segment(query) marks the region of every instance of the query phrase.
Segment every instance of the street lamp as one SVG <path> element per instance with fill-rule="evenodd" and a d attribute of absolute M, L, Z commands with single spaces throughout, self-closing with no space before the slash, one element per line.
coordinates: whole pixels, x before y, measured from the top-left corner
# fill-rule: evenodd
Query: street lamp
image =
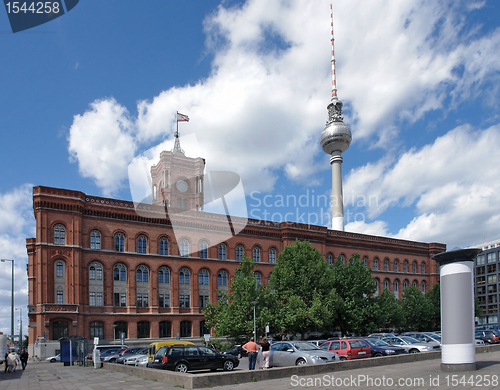
<path fill-rule="evenodd" d="M 254 323 L 254 341 L 257 342 L 256 331 L 256 305 L 260 302 L 256 301 L 251 301 L 253 302 L 249 302 L 253 305 Z"/>
<path fill-rule="evenodd" d="M 19 349 L 22 349 L 23 342 L 22 335 L 22 308 L 17 308 L 14 310 L 19 310 L 20 312 L 20 323 L 19 340 Z"/>
<path fill-rule="evenodd" d="M 11 336 L 13 341 L 14 333 L 14 260 L 6 259 L 1 259 L 0 262 L 5 262 L 10 261 L 12 264 L 12 270 L 11 275 L 12 273 L 12 280 L 11 299 Z"/>

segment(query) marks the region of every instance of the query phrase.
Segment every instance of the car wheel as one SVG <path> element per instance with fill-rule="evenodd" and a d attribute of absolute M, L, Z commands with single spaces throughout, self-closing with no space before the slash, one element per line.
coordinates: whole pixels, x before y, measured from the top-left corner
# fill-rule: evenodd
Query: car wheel
<path fill-rule="evenodd" d="M 53 359 L 50 360 L 50 363 L 53 363 L 57 361 L 54 357 Z"/>
<path fill-rule="evenodd" d="M 408 352 L 411 353 L 416 353 L 421 352 L 417 349 L 412 349 Z"/>
<path fill-rule="evenodd" d="M 295 364 L 297 366 L 299 366 L 306 365 L 306 361 L 303 359 L 298 359 Z"/>
<path fill-rule="evenodd" d="M 111 364 L 112 363 L 115 363 L 116 361 L 116 359 L 110 359 Z"/>
<path fill-rule="evenodd" d="M 232 371 L 234 368 L 234 364 L 232 360 L 226 360 L 224 363 L 223 369 L 226 371 Z"/>
<path fill-rule="evenodd" d="M 340 361 L 345 361 L 348 359 L 344 356 L 340 356 L 339 360 L 340 358 Z"/>
<path fill-rule="evenodd" d="M 374 353 L 374 357 L 380 357 L 384 356 L 380 353 L 376 353 L 375 355 Z"/>
<path fill-rule="evenodd" d="M 183 363 L 178 363 L 175 367 L 175 371 L 185 373 L 188 371 L 188 367 L 187 364 Z"/>

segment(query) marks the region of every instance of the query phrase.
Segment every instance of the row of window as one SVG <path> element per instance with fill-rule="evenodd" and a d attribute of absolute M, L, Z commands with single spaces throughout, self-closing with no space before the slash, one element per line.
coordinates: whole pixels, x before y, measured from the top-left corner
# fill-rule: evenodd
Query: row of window
<path fill-rule="evenodd" d="M 390 269 L 390 261 L 386 258 L 383 263 L 383 271 L 401 272 L 399 266 L 399 260 L 394 260 L 392 269 Z M 379 271 L 379 260 L 376 256 L 373 261 L 372 268 L 375 271 Z M 326 255 L 326 260 L 329 265 L 333 264 L 334 256 L 331 252 Z M 402 273 L 408 273 L 409 267 L 409 262 L 404 259 Z M 416 260 L 412 262 L 412 273 L 417 273 L 418 268 L 418 264 Z M 426 272 L 426 265 L 423 261 L 420 266 L 420 272 L 425 275 Z M 369 268 L 369 261 L 367 257 L 363 257 L 363 264 L 365 268 Z M 345 255 L 340 255 L 338 260 L 345 264 Z"/>
<path fill-rule="evenodd" d="M 476 265 L 483 265 L 487 263 L 495 263 L 497 260 L 497 258 L 500 259 L 500 252 L 498 253 L 498 257 L 496 252 L 490 252 L 492 253 L 483 254 L 479 254 L 476 259 Z"/>
<path fill-rule="evenodd" d="M 400 284 L 399 280 L 394 280 L 392 284 L 392 291 L 396 297 L 396 298 L 400 298 L 399 289 Z M 376 288 L 374 296 L 378 296 L 379 294 L 379 281 L 376 277 L 373 282 Z M 422 293 L 426 294 L 426 283 L 425 281 L 421 281 L 420 285 L 420 289 Z M 390 289 L 390 282 L 387 278 L 383 282 L 383 289 Z M 404 280 L 402 284 L 403 290 L 404 291 L 409 286 L 409 282 L 408 280 Z M 418 288 L 418 283 L 415 279 L 412 283 L 412 287 L 413 286 Z"/>

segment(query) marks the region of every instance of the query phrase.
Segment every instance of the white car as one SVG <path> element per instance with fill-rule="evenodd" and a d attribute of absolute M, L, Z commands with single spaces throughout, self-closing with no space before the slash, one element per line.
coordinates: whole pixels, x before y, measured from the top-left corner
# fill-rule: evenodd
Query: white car
<path fill-rule="evenodd" d="M 54 356 L 48 357 L 44 360 L 51 363 L 57 362 L 60 362 L 61 360 L 61 354 L 59 354 Z"/>
<path fill-rule="evenodd" d="M 144 357 L 145 356 L 147 357 L 148 350 L 146 347 L 146 349 L 141 352 L 143 353 L 140 353 L 132 355 L 129 356 L 124 359 L 124 364 L 127 365 L 135 365 L 136 361 L 139 359 Z"/>
<path fill-rule="evenodd" d="M 141 357 L 136 360 L 135 362 L 135 366 L 138 367 L 147 367 L 148 361 L 148 355 Z"/>

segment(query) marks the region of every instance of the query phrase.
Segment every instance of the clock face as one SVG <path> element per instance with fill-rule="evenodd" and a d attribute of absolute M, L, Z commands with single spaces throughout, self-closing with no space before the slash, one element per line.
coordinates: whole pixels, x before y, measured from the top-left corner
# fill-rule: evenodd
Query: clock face
<path fill-rule="evenodd" d="M 181 192 L 186 192 L 188 190 L 188 186 L 187 182 L 183 180 L 178 180 L 176 184 L 177 189 Z"/>

